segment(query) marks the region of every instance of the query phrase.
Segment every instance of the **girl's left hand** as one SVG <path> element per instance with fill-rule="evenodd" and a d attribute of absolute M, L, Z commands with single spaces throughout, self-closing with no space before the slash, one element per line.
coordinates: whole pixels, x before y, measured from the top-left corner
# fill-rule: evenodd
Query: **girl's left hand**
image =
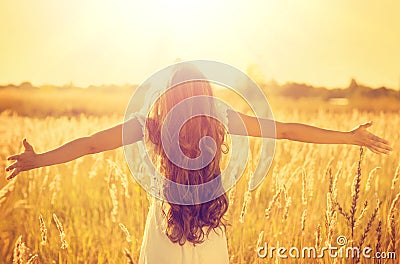
<path fill-rule="evenodd" d="M 377 154 L 389 154 L 392 149 L 390 146 L 388 141 L 381 138 L 373 134 L 366 129 L 372 126 L 372 121 L 368 122 L 359 126 L 351 131 L 350 132 L 352 136 L 352 142 L 356 145 L 362 146 L 366 146 L 368 148 L 373 152 Z"/>

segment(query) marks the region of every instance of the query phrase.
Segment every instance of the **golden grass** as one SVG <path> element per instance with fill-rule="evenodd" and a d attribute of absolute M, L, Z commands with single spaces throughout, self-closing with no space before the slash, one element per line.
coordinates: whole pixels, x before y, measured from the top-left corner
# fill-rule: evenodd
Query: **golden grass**
<path fill-rule="evenodd" d="M 328 128 L 347 130 L 370 119 L 374 121 L 372 131 L 392 142 L 393 152 L 390 156 L 376 155 L 365 148 L 361 161 L 358 147 L 352 146 L 303 144 L 298 142 L 278 141 L 273 165 L 262 185 L 254 192 L 248 193 L 248 184 L 244 176 L 230 193 L 230 207 L 226 217 L 231 225 L 227 231 L 229 252 L 231 263 L 266 263 L 256 255 L 256 247 L 265 243 L 274 246 L 315 246 L 319 249 L 329 243 L 335 244 L 337 235 L 345 235 L 350 243 L 366 245 L 383 250 L 396 250 L 399 258 L 399 185 L 400 145 L 398 129 L 400 125 L 400 113 L 391 113 L 347 111 L 309 111 L 288 109 L 276 110 L 275 115 L 278 120 L 304 122 Z M 0 168 L 3 172 L 0 182 L 0 263 L 10 263 L 14 260 L 27 262 L 31 258 L 33 263 L 125 263 L 137 263 L 149 203 L 146 192 L 132 179 L 121 149 L 84 157 L 66 164 L 24 172 L 13 181 L 6 183 L 4 169 L 9 163 L 5 161 L 6 156 L 22 151 L 21 140 L 25 136 L 38 152 L 48 150 L 68 140 L 91 133 L 121 121 L 121 115 L 96 117 L 92 116 L 31 118 L 3 113 L 0 117 Z M 297 263 L 297 260 L 273 258 L 276 263 Z M 326 258 L 319 263 L 334 263 L 334 259 Z M 31 250 L 30 256 L 24 253 L 28 246 Z M 316 263 L 313 259 L 303 263 Z M 258 140 L 251 143 L 257 146 Z"/>

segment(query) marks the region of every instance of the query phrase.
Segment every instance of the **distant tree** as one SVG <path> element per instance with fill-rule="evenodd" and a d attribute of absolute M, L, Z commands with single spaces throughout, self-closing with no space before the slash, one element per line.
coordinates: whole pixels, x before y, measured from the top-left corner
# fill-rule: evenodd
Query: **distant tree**
<path fill-rule="evenodd" d="M 359 86 L 355 79 L 353 78 L 352 78 L 350 83 L 348 89 L 352 91 L 355 91 Z"/>
<path fill-rule="evenodd" d="M 34 88 L 30 82 L 24 82 L 20 84 L 19 87 L 21 89 L 32 89 Z"/>

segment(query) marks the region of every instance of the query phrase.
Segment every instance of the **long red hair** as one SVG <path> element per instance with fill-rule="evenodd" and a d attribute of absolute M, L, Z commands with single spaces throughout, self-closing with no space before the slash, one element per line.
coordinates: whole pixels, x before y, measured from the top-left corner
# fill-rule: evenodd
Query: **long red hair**
<path fill-rule="evenodd" d="M 174 106 L 186 99 L 196 96 L 212 96 L 212 86 L 196 68 L 187 66 L 177 69 L 169 83 L 170 88 L 157 99 L 150 112 L 146 123 L 147 135 L 147 140 L 150 144 L 155 154 L 154 159 L 158 161 L 160 173 L 170 180 L 179 184 L 192 185 L 198 185 L 211 181 L 220 175 L 220 164 L 222 153 L 226 153 L 228 149 L 225 143 L 226 130 L 222 124 L 212 117 L 203 115 L 194 117 L 186 121 L 179 132 L 179 147 L 186 156 L 193 159 L 201 155 L 199 144 L 200 139 L 207 136 L 212 138 L 216 144 L 216 149 L 212 150 L 215 154 L 211 162 L 201 169 L 186 169 L 173 163 L 168 157 L 163 146 L 161 131 L 167 115 Z M 194 244 L 202 243 L 211 231 L 226 227 L 223 217 L 228 208 L 228 197 L 224 193 L 218 197 L 208 202 L 191 205 L 185 205 L 169 203 L 169 209 L 163 213 L 167 220 L 166 234 L 172 242 L 182 245 L 187 241 Z M 185 106 L 184 113 L 192 113 L 194 107 L 202 107 L 205 112 L 211 113 L 217 110 L 215 105 L 211 99 L 209 103 Z M 169 124 L 172 128 L 177 126 L 180 119 L 179 114 L 170 119 L 174 121 Z M 176 191 L 166 187 L 163 195 L 167 197 Z M 189 78 L 198 80 L 183 82 Z M 220 176 L 217 181 L 222 187 Z M 213 192 L 218 190 L 207 190 Z"/>

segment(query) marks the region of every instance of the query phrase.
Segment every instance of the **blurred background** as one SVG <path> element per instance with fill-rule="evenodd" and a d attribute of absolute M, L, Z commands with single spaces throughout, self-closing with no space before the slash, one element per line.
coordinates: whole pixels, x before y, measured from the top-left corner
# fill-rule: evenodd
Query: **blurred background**
<path fill-rule="evenodd" d="M 319 98 L 334 105 L 347 105 L 365 108 L 388 107 L 392 109 L 397 106 L 400 90 L 400 15 L 400 3 L 396 1 L 366 2 L 359 0 L 349 2 L 343 0 L 331 2 L 311 1 L 210 1 L 151 0 L 146 2 L 129 0 L 113 1 L 58 1 L 42 0 L 31 2 L 18 0 L 0 2 L 0 94 L 0 110 L 10 109 L 24 115 L 43 114 L 110 113 L 121 112 L 129 96 L 137 86 L 152 74 L 180 58 L 184 60 L 201 59 L 215 60 L 230 64 L 247 73 L 260 84 L 268 97 L 283 96 L 292 99 L 307 98 Z M 93 109 L 87 101 L 97 93 Z M 362 102 L 367 98 L 374 99 L 374 104 Z M 99 101 L 104 105 L 103 109 L 96 109 Z M 77 106 L 81 101 L 89 104 Z M 23 95 L 29 93 L 29 100 Z"/>

